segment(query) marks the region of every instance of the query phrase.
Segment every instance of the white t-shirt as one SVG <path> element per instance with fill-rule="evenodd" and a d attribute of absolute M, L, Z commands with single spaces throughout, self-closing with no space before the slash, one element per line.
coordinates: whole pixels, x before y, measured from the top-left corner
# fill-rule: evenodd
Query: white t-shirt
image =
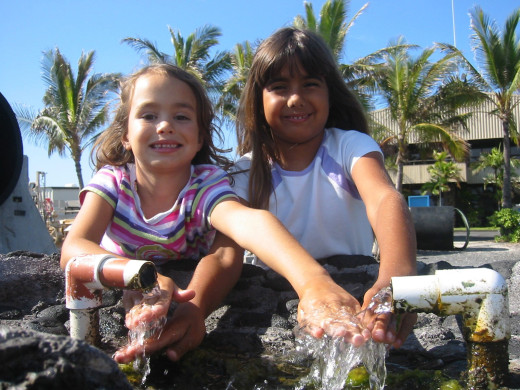
<path fill-rule="evenodd" d="M 333 128 L 326 129 L 322 143 L 314 159 L 308 167 L 301 171 L 284 171 L 276 162 L 271 169 L 274 191 L 270 197 L 269 208 L 308 252 L 317 259 L 335 255 L 362 255 L 371 256 L 374 236 L 366 214 L 366 210 L 351 176 L 352 169 L 359 158 L 373 151 L 382 152 L 377 144 L 369 135 L 355 131 L 348 131 Z M 232 174 L 234 181 L 234 191 L 243 199 L 248 200 L 248 188 L 249 172 Z M 236 171 L 249 170 L 251 155 L 246 153 L 235 164 Z"/>

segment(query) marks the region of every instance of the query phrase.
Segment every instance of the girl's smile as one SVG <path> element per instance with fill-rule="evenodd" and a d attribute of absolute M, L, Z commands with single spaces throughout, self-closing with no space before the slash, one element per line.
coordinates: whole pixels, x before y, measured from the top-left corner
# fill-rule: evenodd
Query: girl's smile
<path fill-rule="evenodd" d="M 167 152 L 171 149 L 176 149 L 181 147 L 181 145 L 177 143 L 173 143 L 169 141 L 159 141 L 152 144 L 151 147 L 158 150 L 160 152 L 164 151 Z"/>

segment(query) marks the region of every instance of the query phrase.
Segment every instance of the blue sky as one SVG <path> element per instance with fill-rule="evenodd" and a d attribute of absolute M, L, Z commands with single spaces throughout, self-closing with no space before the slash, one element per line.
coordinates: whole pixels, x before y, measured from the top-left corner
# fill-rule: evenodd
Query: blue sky
<path fill-rule="evenodd" d="M 95 73 L 119 72 L 127 74 L 144 65 L 142 56 L 121 40 L 126 37 L 146 38 L 156 43 L 161 51 L 172 52 L 168 25 L 186 37 L 198 27 L 209 24 L 219 27 L 223 33 L 217 50 L 231 50 L 236 43 L 263 39 L 279 28 L 291 24 L 295 16 L 304 14 L 304 0 L 50 0 L 0 0 L 0 12 L 2 19 L 0 26 L 0 91 L 11 105 L 18 104 L 25 105 L 36 111 L 41 109 L 45 86 L 41 76 L 42 52 L 58 47 L 74 67 L 82 52 L 94 50 L 96 54 Z M 418 0 L 350 0 L 348 20 L 368 2 L 368 6 L 349 32 L 342 61 L 348 63 L 386 46 L 390 40 L 402 35 L 411 43 L 427 48 L 436 42 L 454 43 L 453 23 L 457 47 L 469 58 L 473 58 L 470 46 L 469 10 L 477 4 L 502 28 L 506 19 L 519 4 L 517 0 Z M 47 186 L 60 186 L 77 183 L 72 158 L 54 155 L 48 158 L 45 146 L 37 146 L 24 138 L 24 154 L 29 157 L 29 178 L 34 181 L 37 170 L 47 172 Z M 82 161 L 84 182 L 88 182 L 92 174 L 88 151 Z M 313 0 L 312 4 L 317 15 L 326 0 Z M 234 145 L 234 132 L 226 131 L 230 145 Z"/>

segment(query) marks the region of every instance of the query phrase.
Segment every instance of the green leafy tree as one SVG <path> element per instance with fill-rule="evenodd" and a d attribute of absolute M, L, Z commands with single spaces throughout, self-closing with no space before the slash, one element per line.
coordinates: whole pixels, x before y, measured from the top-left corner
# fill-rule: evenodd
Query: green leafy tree
<path fill-rule="evenodd" d="M 242 44 L 236 44 L 234 50 L 230 55 L 230 60 L 232 73 L 225 83 L 222 90 L 222 94 L 217 105 L 223 117 L 228 119 L 231 122 L 235 122 L 236 118 L 236 110 L 241 94 L 246 82 L 252 62 L 254 54 L 254 49 L 250 42 L 247 41 Z"/>
<path fill-rule="evenodd" d="M 223 85 L 223 78 L 231 66 L 229 53 L 225 51 L 217 53 L 211 57 L 210 51 L 219 43 L 219 38 L 222 34 L 220 28 L 210 25 L 205 25 L 184 38 L 179 31 L 175 32 L 171 27 L 168 27 L 173 45 L 173 53 L 169 54 L 161 51 L 154 43 L 147 39 L 128 37 L 121 40 L 128 44 L 139 52 L 143 51 L 146 53 L 149 63 L 170 63 L 190 72 L 198 77 L 208 90 L 209 93 L 217 96 L 221 93 Z"/>
<path fill-rule="evenodd" d="M 438 152 L 434 151 L 433 155 L 435 163 L 427 168 L 430 175 L 430 180 L 422 186 L 421 190 L 423 195 L 430 193 L 439 196 L 439 205 L 442 206 L 442 192 L 447 192 L 451 190 L 449 182 L 455 182 L 459 188 L 461 179 L 460 170 L 454 161 L 447 161 L 448 156 L 447 152 Z"/>
<path fill-rule="evenodd" d="M 501 241 L 520 242 L 520 212 L 517 211 L 510 208 L 503 208 L 503 209 L 496 211 L 493 215 L 489 217 L 489 221 L 492 226 L 500 229 L 500 236 L 494 239 Z"/>
<path fill-rule="evenodd" d="M 504 160 L 504 153 L 498 148 L 494 148 L 488 153 L 482 153 L 479 157 L 478 161 L 472 164 L 472 167 L 475 173 L 481 172 L 486 169 L 491 169 L 493 173 L 484 177 L 484 188 L 490 184 L 494 185 L 496 189 L 496 195 L 499 208 L 500 209 L 502 198 L 503 200 L 504 176 L 505 167 Z M 511 179 L 512 187 L 515 187 L 517 180 L 517 175 L 513 170 L 511 173 Z M 512 168 L 516 168 L 520 166 L 520 160 L 516 159 L 511 159 L 510 164 Z"/>
<path fill-rule="evenodd" d="M 520 17 L 520 9 L 516 9 L 507 19 L 504 28 L 501 32 L 494 22 L 477 6 L 470 12 L 472 35 L 472 48 L 476 55 L 476 61 L 481 70 L 477 70 L 465 56 L 456 48 L 450 45 L 444 45 L 443 49 L 450 53 L 457 53 L 468 73 L 468 77 L 479 86 L 480 90 L 488 93 L 487 98 L 495 108 L 489 113 L 497 116 L 502 123 L 503 135 L 504 176 L 503 180 L 502 207 L 512 208 L 511 149 L 510 142 L 513 138 L 518 144 L 518 127 L 513 113 L 515 108 L 520 102 L 518 94 L 520 87 L 520 39 L 516 33 Z"/>
<path fill-rule="evenodd" d="M 353 25 L 355 21 L 369 4 L 365 4 L 354 16 L 348 23 L 346 20 L 350 1 L 340 0 L 327 0 L 322 7 L 318 19 L 315 14 L 311 3 L 304 1 L 305 11 L 305 17 L 300 15 L 295 17 L 293 24 L 297 28 L 308 29 L 317 33 L 324 39 L 331 49 L 337 61 L 339 62 L 344 50 L 346 36 L 350 29 Z"/>
<path fill-rule="evenodd" d="M 386 129 L 386 142 L 393 141 L 396 145 L 396 163 L 397 169 L 396 188 L 402 192 L 404 164 L 407 160 L 407 149 L 412 139 L 418 144 L 422 143 L 426 145 L 438 144 L 448 151 L 455 160 L 460 161 L 466 157 L 469 145 L 454 130 L 467 128 L 466 123 L 472 113 L 461 113 L 458 109 L 473 105 L 481 97 L 466 92 L 473 87 L 453 76 L 457 66 L 453 55 L 446 55 L 434 62 L 430 60 L 436 51 L 434 47 L 423 50 L 417 57 L 413 57 L 410 52 L 418 46 L 407 44 L 402 37 L 397 42 L 360 60 L 364 65 L 367 78 L 371 79 L 372 87 L 379 96 L 382 103 L 387 105 L 391 119 L 397 125 L 397 130 Z"/>
<path fill-rule="evenodd" d="M 82 175 L 81 158 L 84 151 L 94 140 L 97 130 L 107 122 L 109 111 L 109 102 L 110 92 L 117 89 L 119 74 L 91 74 L 94 62 L 94 51 L 81 55 L 77 68 L 77 74 L 75 74 L 70 64 L 57 48 L 44 53 L 42 64 L 43 79 L 48 87 L 43 98 L 44 108 L 36 114 L 27 109 L 15 107 L 22 133 L 37 144 L 46 143 L 49 156 L 56 152 L 63 156 L 68 152 L 74 161 L 79 187 L 83 188 L 84 184 Z"/>

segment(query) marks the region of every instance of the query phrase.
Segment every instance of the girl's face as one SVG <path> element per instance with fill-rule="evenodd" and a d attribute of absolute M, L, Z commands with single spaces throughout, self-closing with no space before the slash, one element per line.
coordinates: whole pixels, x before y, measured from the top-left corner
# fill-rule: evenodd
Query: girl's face
<path fill-rule="evenodd" d="M 322 137 L 329 113 L 329 95 L 328 88 L 323 78 L 310 77 L 300 64 L 292 69 L 287 65 L 283 67 L 281 72 L 277 77 L 270 80 L 263 90 L 263 105 L 265 118 L 277 139 L 288 145 L 300 144 L 312 141 L 321 144 Z"/>
<path fill-rule="evenodd" d="M 138 170 L 149 173 L 165 173 L 180 172 L 185 173 L 190 171 L 191 161 L 202 146 L 203 142 L 199 134 L 196 97 L 188 84 L 169 75 L 157 74 L 152 74 L 141 75 L 136 81 L 130 107 L 127 133 L 122 140 L 124 147 L 133 152 Z"/>

